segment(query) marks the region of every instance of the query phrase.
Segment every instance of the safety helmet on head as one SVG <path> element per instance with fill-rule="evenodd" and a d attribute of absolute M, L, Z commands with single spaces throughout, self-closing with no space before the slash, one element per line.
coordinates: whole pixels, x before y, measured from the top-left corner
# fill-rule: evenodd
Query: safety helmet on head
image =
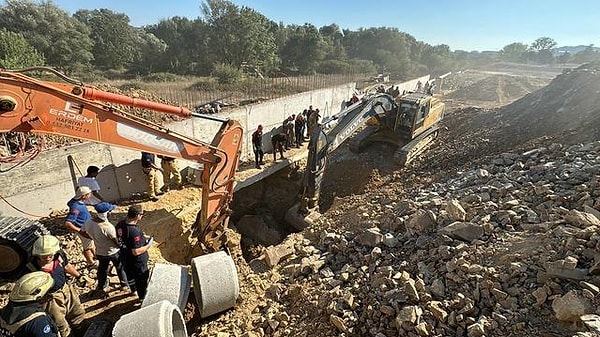
<path fill-rule="evenodd" d="M 43 297 L 54 284 L 54 280 L 50 274 L 42 271 L 38 271 L 26 274 L 17 280 L 9 296 L 9 300 L 15 302 L 21 302 L 36 301 Z"/>
<path fill-rule="evenodd" d="M 32 255 L 37 256 L 53 255 L 60 250 L 60 243 L 58 239 L 54 236 L 50 235 L 41 235 L 34 243 L 32 249 Z"/>

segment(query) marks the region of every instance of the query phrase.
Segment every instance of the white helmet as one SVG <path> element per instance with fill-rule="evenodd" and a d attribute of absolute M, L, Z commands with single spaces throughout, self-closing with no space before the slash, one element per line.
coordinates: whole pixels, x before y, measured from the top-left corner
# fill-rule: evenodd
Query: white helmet
<path fill-rule="evenodd" d="M 41 235 L 34 243 L 32 249 L 32 255 L 37 256 L 53 255 L 60 250 L 60 243 L 58 239 L 54 236 L 50 235 Z"/>

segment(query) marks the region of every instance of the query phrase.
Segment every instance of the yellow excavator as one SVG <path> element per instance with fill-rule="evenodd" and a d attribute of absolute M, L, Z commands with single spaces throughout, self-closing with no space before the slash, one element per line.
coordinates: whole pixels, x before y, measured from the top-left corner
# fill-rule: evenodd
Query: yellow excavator
<path fill-rule="evenodd" d="M 381 93 L 368 96 L 323 121 L 311 133 L 308 147 L 309 152 L 300 195 L 300 201 L 286 212 L 286 221 L 295 228 L 301 230 L 312 224 L 320 215 L 318 211 L 318 206 L 321 184 L 327 164 L 327 156 L 336 149 L 362 126 L 367 125 L 354 139 L 353 150 L 363 151 L 371 144 L 377 142 L 383 142 L 398 146 L 394 156 L 400 167 L 407 164 L 425 150 L 438 135 L 439 123 L 444 117 L 445 105 L 440 99 L 431 95 L 419 93 L 410 93 L 394 98 L 388 94 Z"/>

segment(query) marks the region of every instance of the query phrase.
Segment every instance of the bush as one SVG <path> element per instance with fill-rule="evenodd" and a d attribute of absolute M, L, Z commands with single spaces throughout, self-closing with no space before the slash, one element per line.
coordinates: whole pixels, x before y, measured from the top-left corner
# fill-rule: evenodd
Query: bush
<path fill-rule="evenodd" d="M 319 63 L 318 68 L 318 72 L 322 74 L 341 74 L 348 73 L 352 70 L 350 66 L 347 62 L 336 60 L 327 60 Z"/>
<path fill-rule="evenodd" d="M 142 77 L 143 82 L 144 81 L 153 82 L 176 82 L 184 80 L 182 76 L 170 73 L 166 73 L 163 72 L 159 73 L 152 73 Z"/>
<path fill-rule="evenodd" d="M 192 90 L 206 90 L 208 91 L 217 89 L 218 84 L 217 84 L 215 80 L 211 78 L 205 78 L 207 79 L 202 79 L 192 85 L 187 89 Z"/>
<path fill-rule="evenodd" d="M 233 84 L 241 82 L 244 78 L 244 73 L 239 69 L 231 65 L 221 63 L 216 65 L 213 71 L 212 76 L 217 78 L 219 84 Z"/>

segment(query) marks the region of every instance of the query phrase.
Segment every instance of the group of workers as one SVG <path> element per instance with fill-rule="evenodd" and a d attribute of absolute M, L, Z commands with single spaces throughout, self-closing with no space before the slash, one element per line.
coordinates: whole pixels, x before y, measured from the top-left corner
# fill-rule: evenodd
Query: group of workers
<path fill-rule="evenodd" d="M 319 123 L 321 116 L 319 108 L 313 109 L 312 105 L 301 113 L 297 115 L 293 114 L 285 118 L 281 126 L 273 129 L 271 133 L 271 143 L 273 151 L 273 161 L 277 162 L 277 153 L 280 153 L 280 160 L 285 158 L 283 154 L 285 150 L 289 150 L 294 147 L 299 149 L 303 144 L 303 142 L 309 139 L 312 132 Z M 264 161 L 263 138 L 263 126 L 261 123 L 252 135 L 252 145 L 255 156 L 255 167 L 259 168 L 266 163 Z"/>
<path fill-rule="evenodd" d="M 156 155 L 148 152 L 142 152 L 141 162 L 142 166 L 142 170 L 146 178 L 147 190 L 150 200 L 155 201 L 159 201 L 158 197 L 171 189 L 172 179 L 177 189 L 181 189 L 183 187 L 182 183 L 182 179 L 179 166 L 175 158 L 159 155 L 160 160 L 160 167 L 156 165 L 155 161 L 156 159 Z M 158 175 L 158 171 L 162 172 L 163 180 L 163 185 L 161 189 Z"/>
<path fill-rule="evenodd" d="M 0 336 L 32 337 L 45 336 L 81 336 L 85 327 L 83 323 L 85 312 L 73 283 L 81 287 L 91 286 L 93 281 L 82 273 L 71 263 L 58 238 L 52 235 L 42 235 L 37 238 L 32 247 L 30 260 L 24 267 L 9 296 L 9 302 L 0 312 Z M 89 166 L 85 177 L 81 177 L 78 181 L 79 185 L 73 198 L 67 203 L 69 210 L 63 225 L 80 238 L 88 270 L 97 269 L 94 293 L 105 299 L 109 290 L 108 274 L 112 264 L 119 279 L 117 289 L 132 294 L 137 294 L 139 305 L 145 298 L 149 281 L 148 252 L 154 240 L 145 236 L 138 223 L 142 219 L 144 212 L 141 205 L 133 205 L 129 207 L 126 217 L 118 221 L 116 225 L 110 222 L 109 214 L 116 209 L 116 205 L 106 202 L 100 193 L 100 188 L 95 178 L 100 170 L 95 166 Z M 91 213 L 88 207 L 94 208 Z"/>

